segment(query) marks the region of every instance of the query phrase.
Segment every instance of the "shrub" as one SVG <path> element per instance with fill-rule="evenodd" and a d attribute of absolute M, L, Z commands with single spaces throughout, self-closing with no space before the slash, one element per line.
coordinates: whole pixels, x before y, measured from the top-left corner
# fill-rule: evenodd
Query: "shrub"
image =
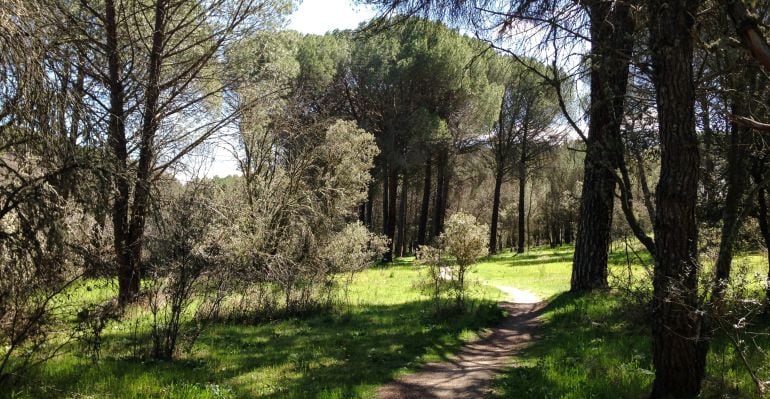
<path fill-rule="evenodd" d="M 440 307 L 445 296 L 453 297 L 455 306 L 460 309 L 464 308 L 468 288 L 467 273 L 479 257 L 485 256 L 488 246 L 487 226 L 477 223 L 475 216 L 460 212 L 450 216 L 446 222 L 444 232 L 437 241 L 437 247 L 422 246 L 418 252 L 418 264 L 425 265 L 427 274 L 421 285 L 433 299 L 435 304 Z"/>
<path fill-rule="evenodd" d="M 152 355 L 157 358 L 172 358 L 180 345 L 190 348 L 200 334 L 204 324 L 217 309 L 223 298 L 221 289 L 223 275 L 218 270 L 220 249 L 215 208 L 208 200 L 213 197 L 212 187 L 203 183 L 192 182 L 187 184 L 183 192 L 169 195 L 156 223 L 157 233 L 148 235 L 149 249 L 151 253 L 152 279 L 149 286 L 152 335 Z M 195 323 L 188 323 L 187 318 L 192 318 Z"/>
<path fill-rule="evenodd" d="M 348 288 L 355 273 L 363 270 L 373 264 L 386 249 L 387 245 L 387 237 L 370 232 L 360 221 L 348 225 L 341 231 L 332 237 L 322 251 L 332 273 L 346 275 L 344 289 L 346 300 L 348 293 Z"/>

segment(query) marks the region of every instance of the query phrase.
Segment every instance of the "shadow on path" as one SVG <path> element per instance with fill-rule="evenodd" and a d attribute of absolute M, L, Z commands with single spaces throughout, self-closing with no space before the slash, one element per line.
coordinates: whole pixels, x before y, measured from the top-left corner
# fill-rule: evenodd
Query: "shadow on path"
<path fill-rule="evenodd" d="M 542 313 L 547 303 L 522 303 L 502 302 L 498 305 L 508 313 L 507 317 L 485 337 L 465 346 L 448 361 L 427 364 L 422 370 L 416 373 L 403 376 L 379 389 L 378 394 L 379 399 L 450 399 L 481 398 L 491 393 L 495 376 L 509 366 L 511 357 L 535 339 L 540 323 L 538 318 Z"/>

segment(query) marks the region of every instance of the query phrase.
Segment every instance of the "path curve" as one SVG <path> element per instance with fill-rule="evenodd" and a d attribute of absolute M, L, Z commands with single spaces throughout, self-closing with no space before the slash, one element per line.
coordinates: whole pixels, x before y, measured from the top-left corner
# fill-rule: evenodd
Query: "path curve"
<path fill-rule="evenodd" d="M 513 287 L 494 286 L 508 295 L 509 300 L 497 304 L 508 313 L 499 325 L 491 329 L 489 334 L 477 341 L 467 344 L 456 354 L 446 361 L 426 364 L 419 372 L 403 376 L 388 384 L 381 387 L 378 391 L 378 399 L 461 399 L 482 398 L 491 393 L 493 378 L 501 371 L 509 365 L 512 357 L 534 339 L 534 335 L 540 324 L 538 317 L 545 305 L 536 295 Z"/>

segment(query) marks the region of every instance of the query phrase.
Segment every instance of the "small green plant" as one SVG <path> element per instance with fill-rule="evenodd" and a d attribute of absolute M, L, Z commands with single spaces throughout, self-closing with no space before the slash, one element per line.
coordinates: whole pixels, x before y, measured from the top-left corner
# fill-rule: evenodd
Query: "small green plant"
<path fill-rule="evenodd" d="M 474 216 L 460 212 L 450 216 L 446 223 L 444 233 L 440 236 L 436 247 L 422 246 L 418 252 L 418 263 L 425 266 L 426 275 L 420 285 L 432 298 L 437 308 L 442 306 L 443 298 L 447 296 L 453 298 L 456 309 L 463 309 L 469 287 L 467 275 L 471 268 L 476 262 L 478 258 L 485 256 L 488 245 L 487 230 L 486 226 L 477 222 Z"/>

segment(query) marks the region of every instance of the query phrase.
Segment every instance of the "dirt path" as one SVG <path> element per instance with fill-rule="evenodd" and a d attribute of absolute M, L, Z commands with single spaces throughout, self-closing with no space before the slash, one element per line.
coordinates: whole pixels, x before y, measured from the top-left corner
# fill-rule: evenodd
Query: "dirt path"
<path fill-rule="evenodd" d="M 528 292 L 505 286 L 494 286 L 509 296 L 509 302 L 502 302 L 498 305 L 507 311 L 508 316 L 484 338 L 465 346 L 448 361 L 428 364 L 419 372 L 401 377 L 393 382 L 383 386 L 378 391 L 378 399 L 449 399 L 482 398 L 491 392 L 492 384 L 495 375 L 510 364 L 511 357 L 532 340 L 539 324 L 538 318 L 544 305 L 536 296 Z"/>

